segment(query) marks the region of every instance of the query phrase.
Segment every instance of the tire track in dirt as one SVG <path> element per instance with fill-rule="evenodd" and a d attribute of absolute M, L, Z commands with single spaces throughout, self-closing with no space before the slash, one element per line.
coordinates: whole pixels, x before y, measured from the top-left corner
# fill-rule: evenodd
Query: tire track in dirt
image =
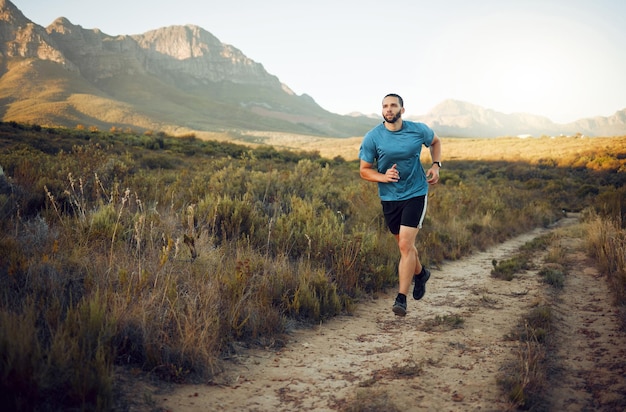
<path fill-rule="evenodd" d="M 378 299 L 360 303 L 354 315 L 337 317 L 312 329 L 293 331 L 286 346 L 279 351 L 256 349 L 242 349 L 236 358 L 227 364 L 227 370 L 208 385 L 179 385 L 171 391 L 152 395 L 159 406 L 169 411 L 326 411 L 339 410 L 362 391 L 373 391 L 389 398 L 389 402 L 404 411 L 501 411 L 510 408 L 495 382 L 502 365 L 515 358 L 518 343 L 505 338 L 523 314 L 546 299 L 546 285 L 541 284 L 536 270 L 520 274 L 510 282 L 493 279 L 490 274 L 493 259 L 501 260 L 513 256 L 523 244 L 550 230 L 537 229 L 488 250 L 454 262 L 449 262 L 433 270 L 425 298 L 417 302 L 410 299 L 406 318 L 395 317 L 391 311 L 395 291 L 380 295 Z M 593 375 L 614 367 L 615 360 L 606 362 L 605 370 L 566 362 L 571 356 L 584 356 L 568 341 L 573 352 L 564 353 L 564 375 L 575 373 L 570 388 L 564 379 L 563 396 L 555 396 L 560 405 L 580 406 L 582 411 L 594 403 L 580 392 L 590 384 Z M 462 327 L 453 329 L 430 326 L 436 318 L 463 319 Z M 578 319 L 565 319 L 564 333 L 574 330 L 576 335 L 597 322 L 590 321 L 576 328 Z M 613 331 L 606 342 L 624 349 L 624 335 Z M 566 218 L 558 226 L 574 224 L 577 219 Z M 571 312 L 564 297 L 561 313 Z M 623 351 L 615 354 L 624 360 Z M 611 309 L 601 309 L 605 315 Z M 597 356 L 589 362 L 599 362 Z M 585 353 L 587 348 L 577 348 Z"/>
<path fill-rule="evenodd" d="M 563 411 L 610 411 L 621 412 L 626 410 L 626 334 L 619 330 L 619 313 L 611 303 L 612 297 L 607 283 L 583 251 L 583 240 L 570 238 L 564 242 L 569 252 L 571 268 L 566 279 L 564 292 L 559 295 L 558 302 L 553 306 L 557 317 L 557 325 L 556 337 L 558 344 L 556 355 L 557 373 L 552 383 L 552 399 L 554 410 Z"/>

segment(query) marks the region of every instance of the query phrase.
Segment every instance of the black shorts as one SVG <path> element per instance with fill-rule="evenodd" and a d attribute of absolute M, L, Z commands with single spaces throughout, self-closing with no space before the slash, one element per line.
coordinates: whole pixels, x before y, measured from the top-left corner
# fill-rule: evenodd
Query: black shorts
<path fill-rule="evenodd" d="M 396 235 L 399 234 L 401 224 L 402 225 L 417 228 L 421 228 L 425 216 L 427 205 L 427 196 L 425 195 L 401 201 L 381 201 L 384 216 L 387 225 L 392 234 Z"/>

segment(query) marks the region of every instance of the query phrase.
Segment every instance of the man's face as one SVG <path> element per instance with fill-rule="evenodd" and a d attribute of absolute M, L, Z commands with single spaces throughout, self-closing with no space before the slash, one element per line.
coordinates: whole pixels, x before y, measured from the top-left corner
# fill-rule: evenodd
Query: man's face
<path fill-rule="evenodd" d="M 401 118 L 404 108 L 400 107 L 399 98 L 390 96 L 383 99 L 382 105 L 382 115 L 385 121 L 389 123 L 394 123 Z"/>

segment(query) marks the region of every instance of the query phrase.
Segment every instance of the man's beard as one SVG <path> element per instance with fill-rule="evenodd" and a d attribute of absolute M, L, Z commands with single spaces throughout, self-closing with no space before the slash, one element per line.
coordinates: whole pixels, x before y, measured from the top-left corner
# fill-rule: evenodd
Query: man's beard
<path fill-rule="evenodd" d="M 401 112 L 399 111 L 394 117 L 390 119 L 390 120 L 385 117 L 387 116 L 383 116 L 384 120 L 388 123 L 394 124 L 392 123 L 394 123 L 401 118 Z"/>

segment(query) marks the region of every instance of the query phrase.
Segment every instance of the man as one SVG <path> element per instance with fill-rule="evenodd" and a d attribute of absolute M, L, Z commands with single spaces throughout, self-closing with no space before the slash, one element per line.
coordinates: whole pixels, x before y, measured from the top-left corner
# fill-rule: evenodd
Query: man
<path fill-rule="evenodd" d="M 441 165 L 441 140 L 426 124 L 403 120 L 402 115 L 405 111 L 402 98 L 396 94 L 387 94 L 382 101 L 382 114 L 384 121 L 366 134 L 360 148 L 360 176 L 365 180 L 378 183 L 378 190 L 386 223 L 390 231 L 396 238 L 401 256 L 398 267 L 399 281 L 399 291 L 392 308 L 395 315 L 405 316 L 407 311 L 407 296 L 412 279 L 414 280 L 413 299 L 418 300 L 424 296 L 426 283 L 431 273 L 421 264 L 415 244 L 417 234 L 422 225 L 427 207 L 427 196 L 429 185 L 438 184 Z M 425 173 L 420 161 L 422 145 L 429 147 L 433 165 Z"/>

